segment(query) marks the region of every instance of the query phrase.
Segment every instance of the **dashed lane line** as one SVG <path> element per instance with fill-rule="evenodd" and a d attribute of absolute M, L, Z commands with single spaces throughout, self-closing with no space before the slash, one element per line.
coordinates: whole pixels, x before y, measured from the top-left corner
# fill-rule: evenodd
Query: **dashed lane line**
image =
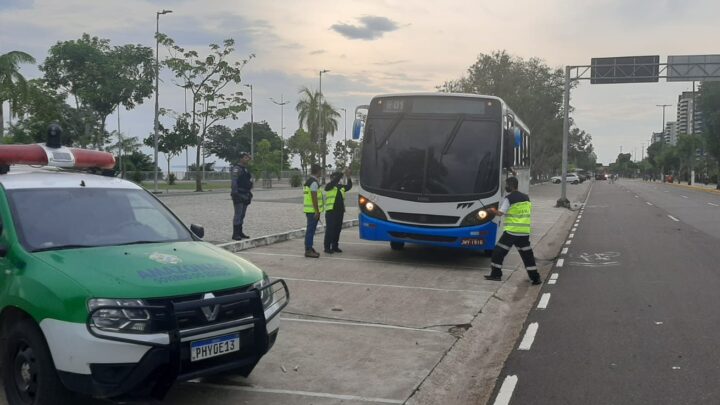
<path fill-rule="evenodd" d="M 530 350 L 536 336 L 539 325 L 537 322 L 534 322 L 529 325 L 523 338 L 517 350 Z"/>
<path fill-rule="evenodd" d="M 562 253 L 560 253 L 564 255 L 568 253 L 569 248 L 565 247 L 567 248 L 563 248 L 562 251 Z"/>
<path fill-rule="evenodd" d="M 509 405 L 513 393 L 518 381 L 518 377 L 515 375 L 508 375 L 505 379 L 495 400 L 494 405 Z"/>
<path fill-rule="evenodd" d="M 562 258 L 557 260 L 556 267 L 563 267 L 564 261 L 564 259 Z"/>
<path fill-rule="evenodd" d="M 549 293 L 544 293 L 541 298 L 537 306 L 537 309 L 546 309 L 549 303 L 550 297 L 551 299 L 551 294 Z"/>
<path fill-rule="evenodd" d="M 712 203 L 708 203 L 709 205 L 717 207 L 720 207 L 720 205 Z"/>
<path fill-rule="evenodd" d="M 679 222 L 679 219 L 676 218 L 671 215 L 668 214 L 668 217 L 672 220 L 676 222 Z"/>

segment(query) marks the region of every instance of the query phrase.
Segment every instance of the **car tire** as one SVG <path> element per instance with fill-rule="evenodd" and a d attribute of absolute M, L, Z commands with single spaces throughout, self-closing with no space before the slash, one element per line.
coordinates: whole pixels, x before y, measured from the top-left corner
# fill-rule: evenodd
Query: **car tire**
<path fill-rule="evenodd" d="M 404 248 L 405 243 L 403 242 L 390 242 L 390 246 L 392 250 L 397 250 L 395 251 L 403 250 Z"/>
<path fill-rule="evenodd" d="M 575 185 L 578 184 L 580 183 L 576 180 L 571 183 Z"/>
<path fill-rule="evenodd" d="M 73 395 L 63 384 L 60 380 L 45 339 L 40 329 L 35 322 L 29 319 L 23 319 L 10 326 L 2 353 L 2 377 L 6 398 L 9 405 L 55 405 L 72 403 Z"/>

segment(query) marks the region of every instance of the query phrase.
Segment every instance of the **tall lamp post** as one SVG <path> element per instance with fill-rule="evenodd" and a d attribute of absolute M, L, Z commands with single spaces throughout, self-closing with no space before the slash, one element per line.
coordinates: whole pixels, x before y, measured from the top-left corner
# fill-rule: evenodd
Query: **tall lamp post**
<path fill-rule="evenodd" d="M 275 104 L 280 106 L 281 114 L 281 126 L 280 130 L 281 144 L 281 152 L 280 173 L 281 177 L 282 173 L 284 162 L 284 135 L 283 137 L 284 121 L 283 119 L 284 115 L 284 106 L 290 102 L 288 101 L 284 101 L 282 93 L 280 102 L 278 102 L 272 98 L 269 99 Z"/>
<path fill-rule="evenodd" d="M 319 71 L 319 89 L 318 112 L 318 129 L 320 132 L 319 137 L 321 137 L 322 151 L 323 152 L 322 161 L 323 170 L 322 175 L 322 183 L 325 184 L 325 178 L 326 160 L 327 150 L 326 137 L 324 133 L 322 116 L 323 110 L 322 80 L 322 75 L 331 71 L 324 69 Z"/>
<path fill-rule="evenodd" d="M 349 168 L 349 160 L 347 156 L 347 112 L 346 108 L 340 108 L 340 110 L 342 110 L 344 114 L 344 139 L 343 150 L 343 154 L 346 160 L 346 164 L 347 164 Z"/>
<path fill-rule="evenodd" d="M 250 94 L 251 98 L 250 102 L 251 112 L 251 131 L 250 150 L 250 154 L 253 158 L 254 156 L 254 114 L 253 91 L 253 85 L 251 84 L 246 84 L 243 86 L 250 88 Z"/>
<path fill-rule="evenodd" d="M 159 80 L 159 16 L 165 14 L 172 13 L 172 10 L 162 9 L 164 10 L 156 12 L 156 45 L 155 84 L 155 100 L 154 123 L 154 192 L 158 193 L 158 144 L 159 122 L 159 100 L 158 96 Z"/>

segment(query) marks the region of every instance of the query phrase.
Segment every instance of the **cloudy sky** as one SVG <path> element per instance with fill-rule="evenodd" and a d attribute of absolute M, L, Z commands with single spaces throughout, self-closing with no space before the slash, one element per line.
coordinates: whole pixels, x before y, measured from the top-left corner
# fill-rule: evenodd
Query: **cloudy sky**
<path fill-rule="evenodd" d="M 0 54 L 14 49 L 29 52 L 41 62 L 54 42 L 79 38 L 84 32 L 109 39 L 113 45 L 136 43 L 154 47 L 155 11 L 170 9 L 174 13 L 161 16 L 159 29 L 187 48 L 207 49 L 207 44 L 233 37 L 237 43 L 236 58 L 243 59 L 252 53 L 257 56 L 244 68 L 244 82 L 254 84 L 255 121 L 266 121 L 279 132 L 281 109 L 269 100 L 283 97 L 291 102 L 285 108 L 285 138 L 298 128 L 295 106 L 300 86 L 317 88 L 319 70 L 331 70 L 323 76 L 323 93 L 334 106 L 352 111 L 358 105 L 367 103 L 374 94 L 407 91 L 433 91 L 439 83 L 462 76 L 479 54 L 503 49 L 522 58 L 539 57 L 554 67 L 589 64 L 591 57 L 639 55 L 679 55 L 720 53 L 718 22 L 720 3 L 716 0 L 492 0 L 409 0 L 263 0 L 0 0 Z M 583 82 L 572 94 L 576 125 L 592 134 L 599 161 L 608 164 L 621 152 L 636 152 L 638 159 L 652 132 L 660 130 L 662 117 L 657 104 L 673 104 L 666 117 L 674 120 L 678 93 L 692 88 L 692 83 L 661 83 L 626 85 L 593 85 Z M 121 111 L 121 131 L 143 139 L 152 130 L 153 100 L 129 112 Z M 161 107 L 184 110 L 184 93 L 174 85 L 172 75 L 164 72 L 160 89 Z M 22 68 L 27 77 L 40 76 L 37 68 L 30 66 Z M 248 113 L 228 126 L 238 127 L 250 119 Z M 342 119 L 335 140 L 344 138 Z M 168 54 L 161 48 L 160 57 Z"/>

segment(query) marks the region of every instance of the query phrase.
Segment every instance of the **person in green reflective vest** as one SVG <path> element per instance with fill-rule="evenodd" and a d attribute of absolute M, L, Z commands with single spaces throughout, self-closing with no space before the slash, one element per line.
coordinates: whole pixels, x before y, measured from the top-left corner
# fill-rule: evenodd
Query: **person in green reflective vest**
<path fill-rule="evenodd" d="M 317 164 L 311 164 L 311 174 L 305 183 L 303 189 L 303 206 L 303 211 L 306 215 L 307 223 L 305 238 L 305 257 L 317 258 L 321 255 L 313 248 L 314 236 L 321 214 L 323 206 L 320 197 L 323 193 L 319 191 L 319 178 L 322 172 L 321 166 Z"/>
<path fill-rule="evenodd" d="M 486 280 L 502 281 L 502 265 L 505 257 L 509 252 L 513 245 L 517 247 L 529 277 L 533 285 L 540 285 L 541 281 L 530 242 L 531 224 L 532 205 L 528 196 L 518 191 L 518 181 L 516 177 L 508 177 L 505 182 L 507 194 L 499 209 L 491 208 L 490 212 L 497 216 L 504 216 L 504 232 L 496 244 L 491 261 L 491 274 L 485 276 Z"/>
<path fill-rule="evenodd" d="M 343 176 L 343 172 L 336 172 L 332 174 L 331 181 L 325 186 L 325 211 L 326 225 L 324 240 L 324 251 L 326 254 L 343 253 L 339 246 L 339 238 L 342 228 L 343 220 L 345 209 L 345 200 L 346 192 L 352 188 L 352 181 L 350 177 L 351 174 L 350 169 L 346 169 L 344 174 L 347 180 L 344 185 L 341 183 Z"/>

